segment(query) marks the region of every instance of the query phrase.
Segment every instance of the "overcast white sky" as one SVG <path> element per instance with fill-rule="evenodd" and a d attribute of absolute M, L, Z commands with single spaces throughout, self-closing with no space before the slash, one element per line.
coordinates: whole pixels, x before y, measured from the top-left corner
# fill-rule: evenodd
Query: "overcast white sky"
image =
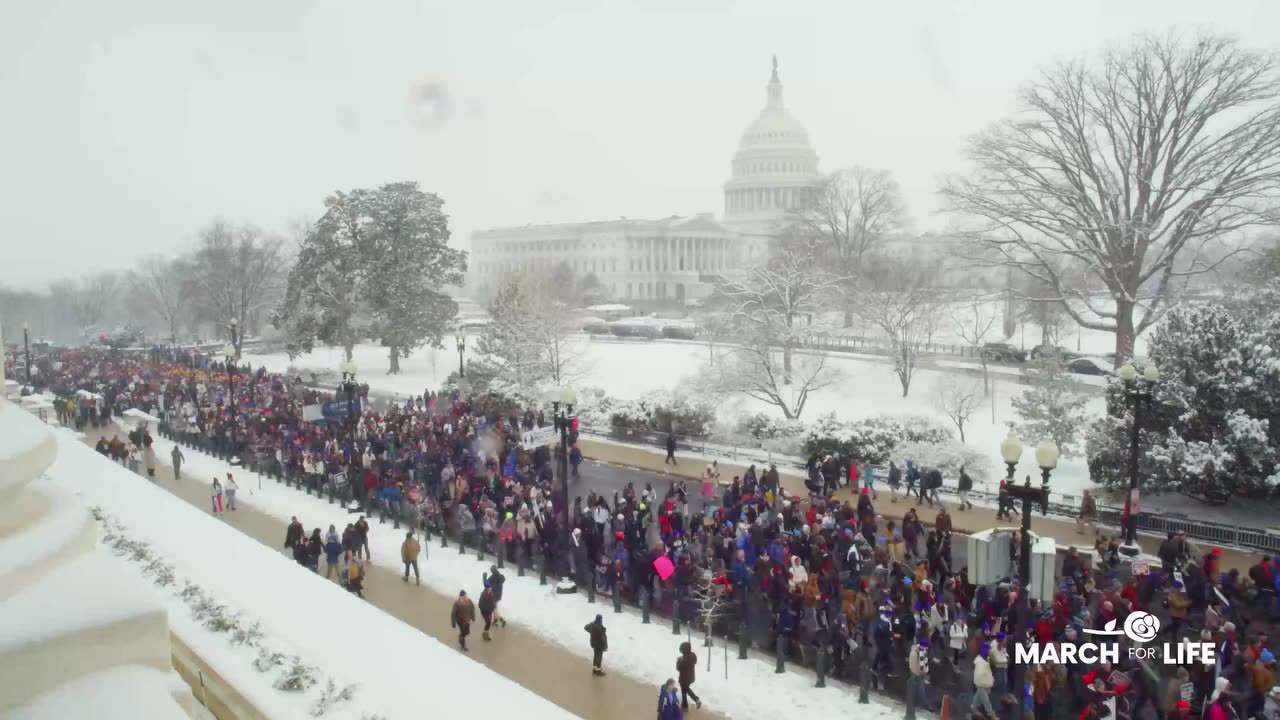
<path fill-rule="evenodd" d="M 164 0 L 7 2 L 0 31 L 0 239 L 4 285 L 36 288 L 59 276 L 128 267 L 140 256 L 183 249 L 200 226 L 217 216 L 283 231 L 292 220 L 316 216 L 328 192 L 411 178 L 444 197 L 456 244 L 467 248 L 470 231 L 491 226 L 721 211 L 721 187 L 742 130 L 763 104 L 771 54 L 778 53 L 787 104 L 808 127 L 824 171 L 857 163 L 893 169 L 903 186 L 918 230 L 942 226 L 934 191 L 938 175 L 962 169 L 962 138 L 1011 110 L 1014 90 L 1052 60 L 1094 52 L 1140 31 L 1206 27 L 1236 34 L 1257 48 L 1280 50 L 1280 3 L 1267 0 L 1210 3 L 1203 0 L 1037 2 L 984 0 L 885 3 L 698 0 L 591 1 L 227 0 L 207 4 Z"/>

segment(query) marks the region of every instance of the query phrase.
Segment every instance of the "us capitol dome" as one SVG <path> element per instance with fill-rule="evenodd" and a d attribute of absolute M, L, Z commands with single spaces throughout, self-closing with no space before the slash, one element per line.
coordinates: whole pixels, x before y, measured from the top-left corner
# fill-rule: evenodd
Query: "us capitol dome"
<path fill-rule="evenodd" d="M 775 55 L 762 109 L 745 129 L 732 159 L 730 178 L 724 185 L 723 219 L 711 213 L 655 219 L 620 219 L 577 223 L 536 224 L 476 231 L 472 235 L 469 293 L 482 302 L 492 297 L 508 277 L 530 272 L 549 272 L 564 264 L 578 282 L 590 275 L 616 301 L 647 308 L 686 304 L 708 295 L 717 281 L 762 260 L 769 242 L 785 225 L 790 209 L 799 206 L 819 182 L 818 159 L 804 125 L 786 108 Z"/>

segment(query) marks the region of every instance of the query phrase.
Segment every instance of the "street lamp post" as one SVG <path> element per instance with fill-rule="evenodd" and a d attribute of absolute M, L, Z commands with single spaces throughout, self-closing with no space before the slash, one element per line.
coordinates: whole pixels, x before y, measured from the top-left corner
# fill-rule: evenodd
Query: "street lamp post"
<path fill-rule="evenodd" d="M 224 364 L 227 377 L 228 389 L 227 398 L 229 433 L 230 444 L 229 449 L 229 455 L 235 458 L 237 441 L 236 432 L 236 410 L 235 389 L 234 348 L 233 344 L 228 344 L 223 348 Z"/>
<path fill-rule="evenodd" d="M 560 435 L 560 451 L 558 455 L 561 492 L 563 496 L 563 508 L 562 519 L 564 530 L 568 532 L 570 523 L 569 510 L 569 485 L 568 481 L 569 469 L 569 435 L 574 406 L 577 400 L 575 390 L 565 387 L 553 391 L 551 398 L 553 409 L 553 422 Z"/>
<path fill-rule="evenodd" d="M 24 320 L 23 327 L 24 348 L 25 366 L 25 385 L 31 386 L 31 360 L 29 342 L 29 323 Z"/>
<path fill-rule="evenodd" d="M 1025 644 L 1029 636 L 1032 551 L 1031 534 L 1031 515 L 1034 504 L 1039 503 L 1043 514 L 1047 514 L 1049 491 L 1048 485 L 1051 472 L 1056 466 L 1059 454 L 1058 448 L 1052 440 L 1044 439 L 1036 449 L 1036 460 L 1042 471 L 1042 484 L 1038 487 L 1032 486 L 1030 475 L 1026 476 L 1024 484 L 1020 486 L 1009 483 L 1008 490 L 1011 498 L 1021 501 L 1020 545 L 1018 574 L 1019 578 L 1019 588 L 1015 615 L 1017 624 L 1016 632 L 1011 634 L 1017 644 Z M 1012 431 L 1001 446 L 1002 455 L 1009 469 L 1010 479 L 1023 450 L 1022 443 Z M 1022 709 L 1025 697 L 1026 667 L 1020 663 L 1015 665 L 1013 689 L 1017 708 Z"/>
<path fill-rule="evenodd" d="M 465 335 L 460 333 L 455 337 L 456 341 L 456 345 L 459 357 L 459 378 L 465 378 L 464 356 L 466 341 Z"/>
<path fill-rule="evenodd" d="M 1135 557 L 1142 551 L 1137 541 L 1136 521 L 1139 510 L 1140 487 L 1139 468 L 1140 431 L 1143 424 L 1144 416 L 1153 399 L 1155 385 L 1160 381 L 1160 370 L 1153 364 L 1147 366 L 1140 378 L 1133 364 L 1125 364 L 1117 373 L 1124 385 L 1124 398 L 1133 408 L 1129 465 L 1129 491 L 1125 501 L 1124 525 L 1122 532 L 1124 541 L 1119 551 L 1130 558 Z"/>
<path fill-rule="evenodd" d="M 341 386 L 347 400 L 347 423 L 350 447 L 353 456 L 355 452 L 355 426 L 356 420 L 355 403 L 357 364 L 350 360 L 344 360 L 338 364 L 342 379 Z M 345 494 L 345 487 L 350 487 L 353 479 L 348 476 L 347 484 L 344 488 L 343 502 L 346 503 Z"/>

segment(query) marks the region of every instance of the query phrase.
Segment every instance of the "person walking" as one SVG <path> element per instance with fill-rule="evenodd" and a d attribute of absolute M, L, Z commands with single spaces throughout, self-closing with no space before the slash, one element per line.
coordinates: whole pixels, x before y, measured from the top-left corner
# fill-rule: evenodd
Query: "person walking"
<path fill-rule="evenodd" d="M 996 714 L 990 697 L 990 693 L 994 685 L 994 674 L 988 658 L 990 650 L 989 642 L 983 641 L 974 660 L 973 680 L 974 692 L 970 706 L 974 713 L 979 713 L 988 718 L 995 718 Z"/>
<path fill-rule="evenodd" d="M 503 598 L 503 594 L 506 578 L 498 569 L 496 565 L 491 565 L 489 573 L 481 576 L 486 585 L 493 588 L 495 608 L 494 613 L 494 622 L 503 628 L 507 624 L 500 610 L 500 604 Z"/>
<path fill-rule="evenodd" d="M 338 565 L 343 554 L 343 548 L 338 535 L 334 526 L 331 525 L 325 539 L 324 550 L 326 562 L 326 579 L 330 579 L 333 576 L 335 569 L 338 569 Z"/>
<path fill-rule="evenodd" d="M 291 522 L 287 528 L 284 544 L 285 551 L 292 551 L 295 546 L 303 540 L 305 529 L 296 516 L 291 516 Z"/>
<path fill-rule="evenodd" d="M 905 720 L 915 720 L 917 708 L 927 708 L 928 702 L 925 690 L 925 682 L 929 668 L 929 659 L 928 654 L 929 640 L 922 638 L 909 650 L 908 661 L 909 675 L 907 687 Z"/>
<path fill-rule="evenodd" d="M 496 607 L 496 602 L 493 587 L 486 582 L 479 599 L 479 612 L 484 622 L 484 626 L 482 632 L 482 639 L 485 641 L 491 641 L 490 631 L 493 623 L 493 618 Z"/>
<path fill-rule="evenodd" d="M 219 479 L 215 477 L 212 483 L 211 493 L 212 511 L 215 516 L 223 514 L 223 488 Z"/>
<path fill-rule="evenodd" d="M 349 554 L 347 566 L 347 590 L 361 598 L 365 598 L 362 592 L 364 574 L 363 565 L 358 555 Z"/>
<path fill-rule="evenodd" d="M 181 465 L 185 462 L 185 458 L 176 442 L 171 450 L 171 463 L 175 481 L 181 479 Z"/>
<path fill-rule="evenodd" d="M 451 609 L 451 627 L 458 629 L 458 642 L 462 650 L 469 652 L 466 643 L 466 638 L 470 632 L 470 624 L 475 621 L 476 608 L 463 589 Z"/>
<path fill-rule="evenodd" d="M 401 546 L 402 558 L 404 565 L 404 570 L 403 581 L 407 583 L 410 570 L 412 568 L 415 580 L 415 584 L 420 585 L 420 578 L 418 562 L 418 557 L 421 550 L 420 545 L 414 536 L 413 531 L 407 531 L 406 537 Z"/>
<path fill-rule="evenodd" d="M 664 460 L 664 465 L 668 463 L 674 466 L 678 465 L 674 455 L 677 445 L 674 433 L 668 433 L 666 441 L 666 457 Z"/>
<path fill-rule="evenodd" d="M 357 553 L 363 552 L 364 559 L 371 559 L 368 541 L 369 525 L 362 514 L 356 522 L 355 527 L 358 542 Z"/>
<path fill-rule="evenodd" d="M 715 496 L 715 487 L 719 480 L 720 474 L 718 468 L 718 461 L 714 461 L 706 466 L 702 481 L 701 495 L 704 499 L 713 500 Z"/>
<path fill-rule="evenodd" d="M 126 455 L 126 464 L 131 473 L 138 473 L 140 461 L 138 448 L 130 444 L 125 451 Z"/>
<path fill-rule="evenodd" d="M 657 711 L 657 720 L 683 720 L 683 711 L 676 695 L 675 689 L 676 681 L 669 677 L 660 689 Z"/>
<path fill-rule="evenodd" d="M 1089 490 L 1084 490 L 1082 496 L 1080 511 L 1077 520 L 1077 530 L 1078 534 L 1085 534 L 1086 529 L 1092 529 L 1096 531 L 1096 518 L 1097 512 L 1096 501 L 1091 495 Z"/>
<path fill-rule="evenodd" d="M 592 663 L 592 673 L 597 676 L 606 675 L 602 668 L 602 660 L 604 652 L 608 650 L 607 630 L 602 621 L 602 615 L 596 614 L 594 621 L 584 626 L 584 630 L 589 634 L 590 646 L 593 652 Z"/>
<path fill-rule="evenodd" d="M 676 667 L 678 674 L 680 693 L 680 705 L 683 710 L 688 710 L 688 701 L 691 697 L 695 703 L 696 708 L 701 708 L 702 704 L 697 694 L 693 692 L 691 688 L 696 676 L 697 656 L 692 650 L 690 642 L 683 642 L 679 647 L 681 653 L 677 661 Z"/>
<path fill-rule="evenodd" d="M 238 489 L 238 484 L 229 471 L 226 476 L 226 480 L 225 487 L 228 501 L 229 509 L 233 511 L 237 510 L 236 501 L 236 493 Z"/>
<path fill-rule="evenodd" d="M 961 511 L 974 507 L 968 499 L 968 494 L 973 488 L 973 481 L 966 471 L 965 467 L 963 464 L 960 468 L 958 483 L 958 496 Z"/>
<path fill-rule="evenodd" d="M 143 462 L 148 478 L 154 479 L 156 470 L 157 461 L 155 449 L 151 444 L 145 444 L 142 452 Z"/>

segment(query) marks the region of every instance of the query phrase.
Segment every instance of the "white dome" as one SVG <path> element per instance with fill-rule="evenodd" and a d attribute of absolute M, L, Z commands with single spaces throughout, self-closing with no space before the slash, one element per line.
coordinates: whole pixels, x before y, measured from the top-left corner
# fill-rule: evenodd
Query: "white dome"
<path fill-rule="evenodd" d="M 769 147 L 780 147 L 793 148 L 798 146 L 809 150 L 810 143 L 807 131 L 801 122 L 781 104 L 781 85 L 777 80 L 775 75 L 774 79 L 769 85 L 769 101 L 757 116 L 743 132 L 739 146 L 741 150 Z M 773 102 L 776 95 L 777 101 Z"/>
<path fill-rule="evenodd" d="M 725 185 L 725 223 L 753 232 L 767 232 L 785 219 L 790 209 L 798 206 L 818 182 L 818 158 L 811 146 L 809 136 L 804 126 L 783 104 L 782 89 L 775 57 L 772 75 L 768 84 L 765 106 L 743 132 L 738 149 L 733 158 L 731 179 Z"/>

